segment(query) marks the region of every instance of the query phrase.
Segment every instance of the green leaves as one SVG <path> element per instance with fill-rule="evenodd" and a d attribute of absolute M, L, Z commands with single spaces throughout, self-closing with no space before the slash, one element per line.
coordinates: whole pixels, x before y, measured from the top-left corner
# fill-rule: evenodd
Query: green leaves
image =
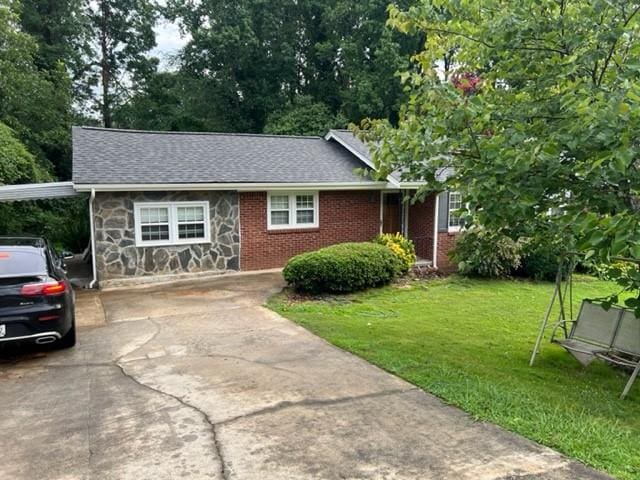
<path fill-rule="evenodd" d="M 475 223 L 506 233 L 514 239 L 545 233 L 565 244 L 567 250 L 577 247 L 593 260 L 609 263 L 613 257 L 624 256 L 640 259 L 639 205 L 640 167 L 640 85 L 637 57 L 640 52 L 640 15 L 623 0 L 580 0 L 573 2 L 536 1 L 504 2 L 498 0 L 445 2 L 432 0 L 406 10 L 391 9 L 390 23 L 403 31 L 421 31 L 426 37 L 425 49 L 417 55 L 421 70 L 410 70 L 400 76 L 408 87 L 411 101 L 404 106 L 398 129 L 377 125 L 368 134 L 381 142 L 374 159 L 387 171 L 402 169 L 407 180 L 426 179 L 432 189 L 446 188 L 463 192 Z M 473 74 L 482 79 L 482 87 L 472 94 L 451 86 L 451 77 Z M 449 166 L 456 170 L 443 186 L 434 179 L 436 171 Z M 626 289 L 639 289 L 640 282 L 631 277 L 623 281 Z M 443 63 L 443 52 L 451 54 Z"/>
<path fill-rule="evenodd" d="M 16 138 L 10 128 L 0 122 L 0 185 L 45 181 L 51 179 L 51 175 L 39 165 L 34 156 L 30 154 L 23 144 Z"/>

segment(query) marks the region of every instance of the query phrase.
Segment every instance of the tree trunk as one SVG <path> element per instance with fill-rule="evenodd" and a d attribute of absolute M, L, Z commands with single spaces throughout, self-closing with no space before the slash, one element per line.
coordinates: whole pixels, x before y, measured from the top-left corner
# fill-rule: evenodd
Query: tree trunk
<path fill-rule="evenodd" d="M 112 128 L 112 111 L 110 85 L 111 79 L 111 75 L 109 59 L 108 31 L 109 13 L 109 8 L 107 0 L 102 0 L 101 5 L 101 12 L 102 16 L 101 23 L 100 41 L 101 55 L 101 71 L 102 93 L 102 106 L 101 106 L 104 128 Z"/>

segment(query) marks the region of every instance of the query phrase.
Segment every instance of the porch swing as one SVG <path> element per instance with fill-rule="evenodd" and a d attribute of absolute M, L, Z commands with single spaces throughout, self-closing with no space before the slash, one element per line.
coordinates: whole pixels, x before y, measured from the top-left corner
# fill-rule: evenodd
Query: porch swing
<path fill-rule="evenodd" d="M 538 353 L 554 307 L 557 301 L 559 308 L 559 315 L 551 333 L 551 342 L 563 346 L 584 368 L 596 359 L 600 359 L 612 365 L 631 369 L 632 373 L 620 396 L 621 400 L 626 397 L 640 372 L 640 320 L 633 311 L 618 305 L 607 306 L 595 299 L 583 299 L 577 317 L 573 317 L 573 274 L 580 254 L 574 252 L 562 257 L 560 261 L 553 293 L 540 327 L 539 333 L 529 363 L 532 367 Z M 640 264 L 639 260 L 627 258 L 613 258 L 618 261 Z"/>

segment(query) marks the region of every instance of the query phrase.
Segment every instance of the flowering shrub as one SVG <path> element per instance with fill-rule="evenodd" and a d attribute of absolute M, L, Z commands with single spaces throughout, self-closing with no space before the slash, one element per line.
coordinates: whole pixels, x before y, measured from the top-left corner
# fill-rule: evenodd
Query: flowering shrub
<path fill-rule="evenodd" d="M 401 262 L 402 269 L 399 273 L 406 274 L 414 264 L 416 260 L 415 248 L 413 242 L 403 236 L 399 233 L 394 234 L 380 234 L 373 242 L 386 246 L 398 257 Z"/>
<path fill-rule="evenodd" d="M 464 95 L 471 95 L 477 93 L 481 86 L 481 79 L 475 74 L 471 72 L 464 72 L 462 73 L 455 73 L 451 78 L 451 82 L 455 88 L 459 89 Z"/>

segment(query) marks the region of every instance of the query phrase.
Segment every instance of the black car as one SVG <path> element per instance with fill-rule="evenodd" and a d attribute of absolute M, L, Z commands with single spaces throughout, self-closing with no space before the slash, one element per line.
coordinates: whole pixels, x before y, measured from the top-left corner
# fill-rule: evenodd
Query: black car
<path fill-rule="evenodd" d="M 40 345 L 49 344 L 54 347 L 67 348 L 74 346 L 76 341 L 74 304 L 75 296 L 65 272 L 64 262 L 45 239 L 34 237 L 0 237 L 0 345 L 6 342 L 32 342 Z"/>

